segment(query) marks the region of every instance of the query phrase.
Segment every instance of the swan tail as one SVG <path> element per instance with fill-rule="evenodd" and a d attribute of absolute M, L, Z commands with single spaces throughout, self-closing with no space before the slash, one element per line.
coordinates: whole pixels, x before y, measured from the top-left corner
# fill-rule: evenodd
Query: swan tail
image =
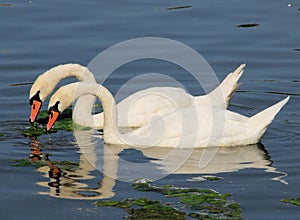
<path fill-rule="evenodd" d="M 265 133 L 269 125 L 270 125 L 274 118 L 285 104 L 288 102 L 290 97 L 289 96 L 284 99 L 273 105 L 262 111 L 251 117 L 249 121 L 248 134 L 253 134 L 254 136 L 252 137 L 253 141 L 251 142 L 255 143 L 258 143 L 261 139 Z"/>
<path fill-rule="evenodd" d="M 235 93 L 240 84 L 238 81 L 242 75 L 246 64 L 242 64 L 233 72 L 228 74 L 226 77 L 216 89 L 212 91 L 209 95 L 211 98 L 211 100 L 216 100 L 212 97 L 220 97 L 220 92 L 222 93 L 223 97 L 222 102 L 218 101 L 218 104 L 214 103 L 215 106 L 226 108 L 228 107 L 229 103 L 230 100 Z"/>
<path fill-rule="evenodd" d="M 240 84 L 238 81 L 242 75 L 246 64 L 241 64 L 235 71 L 229 74 L 228 75 L 222 82 L 220 85 L 220 89 L 221 88 L 224 95 L 226 108 L 227 107 L 231 98 L 232 98 Z"/>

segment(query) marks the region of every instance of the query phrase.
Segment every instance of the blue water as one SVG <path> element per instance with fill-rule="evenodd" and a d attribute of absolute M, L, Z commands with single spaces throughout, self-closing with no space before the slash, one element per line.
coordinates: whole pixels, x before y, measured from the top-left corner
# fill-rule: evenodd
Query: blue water
<path fill-rule="evenodd" d="M 299 39 L 300 33 L 298 21 L 300 14 L 300 3 L 296 1 L 265 1 L 251 0 L 243 2 L 235 0 L 223 1 L 136 1 L 56 1 L 22 1 L 16 0 L 7 5 L 0 5 L 0 31 L 1 35 L 0 48 L 0 69 L 1 75 L 0 86 L 0 134 L 0 170 L 1 176 L 0 219 L 30 219 L 80 219 L 84 218 L 99 219 L 120 219 L 127 214 L 120 209 L 114 208 L 97 208 L 92 204 L 95 200 L 63 199 L 62 192 L 56 197 L 49 192 L 54 189 L 47 186 L 49 179 L 46 172 L 40 171 L 33 167 L 12 167 L 12 160 L 28 158 L 31 149 L 30 138 L 22 136 L 22 131 L 29 126 L 28 120 L 30 109 L 28 103 L 29 85 L 11 86 L 16 83 L 33 82 L 37 76 L 53 66 L 64 63 L 78 63 L 86 65 L 101 52 L 117 43 L 137 37 L 163 37 L 179 41 L 191 47 L 203 56 L 213 68 L 220 80 L 240 63 L 247 63 L 246 70 L 241 80 L 243 82 L 231 102 L 230 109 L 245 115 L 252 115 L 290 94 L 292 98 L 275 119 L 262 141 L 264 147 L 258 146 L 245 150 L 234 150 L 228 154 L 239 155 L 237 169 L 230 169 L 230 158 L 223 157 L 222 170 L 214 169 L 212 173 L 224 179 L 214 182 L 188 181 L 205 173 L 171 174 L 157 181 L 156 184 L 171 184 L 178 187 L 203 187 L 210 188 L 222 193 L 229 192 L 233 194 L 232 199 L 241 205 L 243 219 L 296 219 L 300 213 L 300 207 L 283 203 L 281 199 L 299 197 L 300 165 L 299 159 L 300 143 L 299 94 L 300 96 L 299 77 L 300 64 Z M 80 150 L 72 132 L 59 132 L 50 136 L 46 135 L 39 137 L 43 153 L 49 154 L 52 160 L 67 160 L 78 162 L 80 157 Z M 121 67 L 105 85 L 114 93 L 124 82 L 124 76 L 130 77 L 141 73 L 158 72 L 180 74 L 181 70 L 177 66 L 149 60 Z M 129 183 L 117 179 L 112 185 L 113 200 L 144 195 L 134 190 Z M 91 169 L 84 171 L 96 178 L 86 181 L 92 188 L 103 178 L 101 173 Z M 193 80 L 186 79 L 184 82 L 192 94 L 197 95 L 201 92 L 195 89 Z M 120 155 L 130 161 L 139 155 L 134 151 Z M 188 5 L 193 7 L 179 10 L 165 10 L 169 7 Z M 260 24 L 256 27 L 242 28 L 236 26 L 251 23 Z M 127 170 L 119 168 L 119 177 Z M 163 199 L 160 195 L 150 194 L 154 198 Z M 252 153 L 253 157 L 245 159 L 247 155 Z M 42 181 L 46 186 L 40 186 Z"/>

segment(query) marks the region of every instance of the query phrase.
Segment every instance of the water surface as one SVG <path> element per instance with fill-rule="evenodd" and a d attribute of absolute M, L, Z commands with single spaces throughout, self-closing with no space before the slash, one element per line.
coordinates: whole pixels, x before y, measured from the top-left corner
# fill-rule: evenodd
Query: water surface
<path fill-rule="evenodd" d="M 12 167 L 12 160 L 29 158 L 33 141 L 22 135 L 22 131 L 29 126 L 28 119 L 29 115 L 28 94 L 30 85 L 18 86 L 10 86 L 10 84 L 32 82 L 39 74 L 56 65 L 71 62 L 86 65 L 103 50 L 119 42 L 133 38 L 150 36 L 170 38 L 186 44 L 204 56 L 215 71 L 220 80 L 241 63 L 247 62 L 246 70 L 241 80 L 242 84 L 231 102 L 230 109 L 245 115 L 252 115 L 290 94 L 292 99 L 277 116 L 262 141 L 263 145 L 234 149 L 230 152 L 220 152 L 220 165 L 213 164 L 210 170 L 188 172 L 183 169 L 158 180 L 155 184 L 171 184 L 177 187 L 202 187 L 210 188 L 222 193 L 231 192 L 233 200 L 241 205 L 243 217 L 247 219 L 295 219 L 300 213 L 299 207 L 283 203 L 281 199 L 299 197 L 299 153 L 300 149 L 299 134 L 299 98 L 300 90 L 299 84 L 300 54 L 298 50 L 300 32 L 298 26 L 300 4 L 296 2 L 251 0 L 246 2 L 232 0 L 224 2 L 216 1 L 116 1 L 69 1 L 65 2 L 56 1 L 18 1 L 0 5 L 1 42 L 0 43 L 1 70 L 0 93 L 1 108 L 0 115 L 0 144 L 1 202 L 0 215 L 1 219 L 39 218 L 50 219 L 80 219 L 87 217 L 94 219 L 110 218 L 119 219 L 127 215 L 119 208 L 97 208 L 92 204 L 95 200 L 84 199 L 77 193 L 70 193 L 74 199 L 67 199 L 70 188 L 61 187 L 59 192 L 47 184 L 52 181 L 47 176 L 47 170 L 30 167 Z M 105 179 L 102 173 L 90 167 L 81 164 L 81 178 L 67 178 L 76 189 L 82 181 L 90 188 L 97 189 L 99 181 L 105 181 L 107 196 L 116 199 L 145 196 L 145 194 L 135 191 L 128 182 L 120 181 L 128 174 L 125 166 L 120 166 L 117 172 Z M 161 73 L 179 77 L 194 96 L 204 92 L 197 90 L 193 80 L 180 76 L 185 73 L 175 65 L 148 60 L 127 65 L 117 70 L 105 84 L 114 94 L 125 81 L 136 75 L 151 72 Z M 49 154 L 49 159 L 60 161 L 67 160 L 80 163 L 81 159 L 80 149 L 72 133 L 62 131 L 50 136 L 42 135 L 38 139 L 43 154 Z M 137 162 L 138 158 L 144 163 L 154 164 L 152 169 L 159 173 L 167 172 L 167 167 L 154 158 L 158 156 L 127 149 L 118 155 L 125 161 Z M 218 181 L 194 181 L 203 174 L 213 174 L 223 178 Z M 170 10 L 166 9 L 184 5 L 193 7 Z M 88 191 L 80 194 L 93 196 L 98 193 Z M 118 158 L 109 159 L 112 168 Z M 193 161 L 189 161 L 191 166 L 196 163 L 197 153 Z M 151 194 L 152 198 L 163 199 L 159 195 Z M 99 155 L 107 155 L 97 147 Z M 114 180 L 117 175 L 120 179 Z"/>

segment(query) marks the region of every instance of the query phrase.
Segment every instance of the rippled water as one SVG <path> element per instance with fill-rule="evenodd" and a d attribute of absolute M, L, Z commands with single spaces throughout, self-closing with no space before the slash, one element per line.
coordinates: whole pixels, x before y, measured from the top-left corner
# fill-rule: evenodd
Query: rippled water
<path fill-rule="evenodd" d="M 28 119 L 29 115 L 28 94 L 30 85 L 10 86 L 16 83 L 33 82 L 38 75 L 55 65 L 72 62 L 86 65 L 103 50 L 119 42 L 133 38 L 151 36 L 170 38 L 186 44 L 201 54 L 210 64 L 220 79 L 242 62 L 247 62 L 246 70 L 241 80 L 243 83 L 232 100 L 230 109 L 245 115 L 252 115 L 290 94 L 291 100 L 278 115 L 263 138 L 261 145 L 219 151 L 215 159 L 207 169 L 197 170 L 197 164 L 200 152 L 196 152 L 188 163 L 175 173 L 158 180 L 156 184 L 171 184 L 178 187 L 203 187 L 210 188 L 222 193 L 229 192 L 233 194 L 232 199 L 241 205 L 243 217 L 247 219 L 296 219 L 300 213 L 300 207 L 282 203 L 281 199 L 299 197 L 300 166 L 299 159 L 300 144 L 299 139 L 299 103 L 300 31 L 298 25 L 300 3 L 285 1 L 211 1 L 101 1 L 52 1 L 41 1 L 15 1 L 9 4 L 0 4 L 0 25 L 1 29 L 0 56 L 1 85 L 0 90 L 1 109 L 0 116 L 0 148 L 1 198 L 0 215 L 1 219 L 39 218 L 50 219 L 80 219 L 87 217 L 94 219 L 108 218 L 119 219 L 126 215 L 121 209 L 105 208 L 97 208 L 91 204 L 96 200 L 80 200 L 88 195 L 94 199 L 99 191 L 104 196 L 119 199 L 144 195 L 134 190 L 127 181 L 123 183 L 122 179 L 130 177 L 132 166 L 121 162 L 117 171 L 115 166 L 121 161 L 140 162 L 151 164 L 150 168 L 159 175 L 169 173 L 168 166 L 156 158 L 162 156 L 150 151 L 142 153 L 135 149 L 115 149 L 120 158 L 108 156 L 100 140 L 96 153 L 103 157 L 95 166 L 100 167 L 105 163 L 110 169 L 107 179 L 86 162 L 72 132 L 59 132 L 50 136 L 45 135 L 38 137 L 43 154 L 48 154 L 50 159 L 60 161 L 66 160 L 80 163 L 81 169 L 79 173 L 69 173 L 59 191 L 49 185 L 48 169 L 12 166 L 12 160 L 28 158 L 34 141 L 22 135 L 22 131 L 29 126 Z M 180 75 L 183 71 L 176 66 L 150 60 L 127 65 L 119 69 L 105 85 L 115 93 L 125 81 L 138 74 L 152 72 Z M 203 174 L 212 174 L 223 178 L 219 181 L 211 182 L 194 181 Z M 192 79 L 181 77 L 185 84 L 193 95 L 199 94 Z M 77 193 L 82 182 L 94 190 Z M 175 10 L 166 10 L 177 6 L 193 6 Z M 154 198 L 161 199 L 158 195 L 150 194 Z M 71 196 L 78 199 L 63 199 Z"/>

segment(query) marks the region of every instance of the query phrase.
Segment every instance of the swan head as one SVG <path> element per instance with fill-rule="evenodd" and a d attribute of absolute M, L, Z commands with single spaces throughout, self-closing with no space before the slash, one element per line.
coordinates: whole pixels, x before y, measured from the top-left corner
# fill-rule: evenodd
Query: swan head
<path fill-rule="evenodd" d="M 31 88 L 29 94 L 29 103 L 31 106 L 31 112 L 29 121 L 32 123 L 36 120 L 42 105 L 45 100 L 49 95 L 53 91 L 55 82 L 52 80 L 46 77 L 43 74 L 37 78 Z"/>
<path fill-rule="evenodd" d="M 42 101 L 40 97 L 40 90 L 39 90 L 33 95 L 32 95 L 29 101 L 29 104 L 31 105 L 31 109 L 30 120 L 29 118 L 30 123 L 32 123 L 36 120 L 42 105 Z"/>
<path fill-rule="evenodd" d="M 74 96 L 78 83 L 70 83 L 72 84 L 65 85 L 58 89 L 56 93 L 54 93 L 50 99 L 48 107 L 49 120 L 47 126 L 47 131 L 49 131 L 52 127 L 58 118 L 61 113 L 71 105 L 75 101 L 76 97 Z"/>
<path fill-rule="evenodd" d="M 57 120 L 59 116 L 61 113 L 61 111 L 59 109 L 59 103 L 61 102 L 57 101 L 55 105 L 51 106 L 48 111 L 49 119 L 47 126 L 47 132 L 49 131 Z"/>
<path fill-rule="evenodd" d="M 69 77 L 75 77 L 81 81 L 91 82 L 95 83 L 94 75 L 85 67 L 78 64 L 74 64 L 65 64 L 56 66 L 45 72 L 40 75 L 34 82 L 30 90 L 29 98 L 32 109 L 30 118 L 30 122 L 33 123 L 36 119 L 38 115 L 40 108 L 42 104 L 46 99 L 53 91 L 58 83 L 63 79 Z M 38 101 L 40 102 L 35 102 L 34 100 Z"/>

